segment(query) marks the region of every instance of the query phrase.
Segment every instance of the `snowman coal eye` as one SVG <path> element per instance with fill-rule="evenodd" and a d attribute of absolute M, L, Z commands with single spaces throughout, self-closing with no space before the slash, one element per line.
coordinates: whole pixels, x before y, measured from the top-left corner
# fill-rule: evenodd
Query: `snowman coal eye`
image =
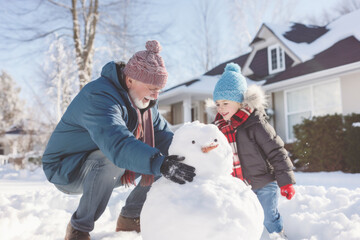
<path fill-rule="evenodd" d="M 214 142 L 217 142 L 219 140 L 215 139 L 214 138 Z"/>
<path fill-rule="evenodd" d="M 195 141 L 193 139 L 192 144 L 195 144 Z"/>

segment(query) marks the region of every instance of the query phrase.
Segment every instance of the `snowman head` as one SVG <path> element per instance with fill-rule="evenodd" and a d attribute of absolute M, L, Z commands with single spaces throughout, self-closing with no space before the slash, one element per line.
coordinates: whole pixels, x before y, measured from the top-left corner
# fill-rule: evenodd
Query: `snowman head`
<path fill-rule="evenodd" d="M 186 158 L 183 162 L 196 168 L 196 178 L 206 178 L 223 175 L 231 175 L 233 163 L 232 156 L 232 150 L 226 138 L 215 125 L 209 124 L 203 124 L 196 121 L 191 123 L 187 123 L 176 131 L 169 149 L 169 154 L 183 156 Z"/>

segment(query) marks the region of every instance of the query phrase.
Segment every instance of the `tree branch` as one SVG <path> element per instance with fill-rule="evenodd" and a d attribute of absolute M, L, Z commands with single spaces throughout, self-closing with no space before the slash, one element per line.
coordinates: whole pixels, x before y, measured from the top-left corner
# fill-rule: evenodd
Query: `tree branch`
<path fill-rule="evenodd" d="M 55 0 L 47 0 L 48 2 L 59 7 L 65 8 L 66 9 L 71 10 L 71 7 L 68 6 L 54 1 Z"/>
<path fill-rule="evenodd" d="M 71 30 L 70 28 L 66 27 L 59 27 L 44 33 L 36 35 L 34 37 L 26 39 L 17 39 L 17 40 L 25 42 L 29 42 L 44 38 L 60 30 L 64 29 Z"/>

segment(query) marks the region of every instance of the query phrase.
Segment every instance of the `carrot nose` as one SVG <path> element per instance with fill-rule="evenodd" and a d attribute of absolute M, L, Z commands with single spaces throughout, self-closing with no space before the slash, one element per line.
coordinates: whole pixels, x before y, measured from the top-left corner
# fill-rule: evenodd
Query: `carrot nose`
<path fill-rule="evenodd" d="M 206 147 L 202 147 L 201 149 L 203 153 L 207 153 L 212 150 L 218 147 L 218 143 L 217 145 L 211 145 Z"/>

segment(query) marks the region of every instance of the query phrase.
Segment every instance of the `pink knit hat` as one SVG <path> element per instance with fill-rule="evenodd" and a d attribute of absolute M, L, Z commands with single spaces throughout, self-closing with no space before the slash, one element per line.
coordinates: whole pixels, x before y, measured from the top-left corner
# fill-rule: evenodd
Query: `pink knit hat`
<path fill-rule="evenodd" d="M 154 85 L 160 88 L 164 88 L 167 81 L 168 75 L 164 62 L 161 56 L 158 54 L 161 50 L 161 46 L 159 42 L 155 40 L 145 42 L 147 50 L 138 52 L 133 55 L 125 66 L 124 71 L 125 75 L 131 78 L 142 82 L 148 84 Z"/>

